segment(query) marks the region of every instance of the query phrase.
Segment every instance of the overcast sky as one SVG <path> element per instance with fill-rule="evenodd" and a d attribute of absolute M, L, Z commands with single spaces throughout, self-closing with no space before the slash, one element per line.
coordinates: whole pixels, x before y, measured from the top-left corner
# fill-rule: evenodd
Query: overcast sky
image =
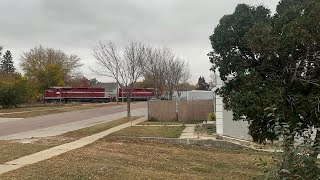
<path fill-rule="evenodd" d="M 77 54 L 81 58 L 84 65 L 81 70 L 86 77 L 91 78 L 95 77 L 101 81 L 110 81 L 110 79 L 105 78 L 94 75 L 87 67 L 94 66 L 94 58 L 91 53 L 91 48 L 96 42 L 101 40 L 106 41 L 110 40 L 122 44 L 132 41 L 139 41 L 159 47 L 165 46 L 172 49 L 177 55 L 185 59 L 190 65 L 192 76 L 190 82 L 195 84 L 199 76 L 209 77 L 210 72 L 209 69 L 211 65 L 206 55 L 211 49 L 209 38 L 222 16 L 233 12 L 237 4 L 244 3 L 255 5 L 263 4 L 274 11 L 279 0 L 1 0 L 0 21 L 1 26 L 0 33 L 0 45 L 6 50 L 11 50 L 14 58 L 15 64 L 18 70 L 22 71 L 18 65 L 21 54 L 40 44 L 44 46 L 62 50 L 68 54 Z"/>

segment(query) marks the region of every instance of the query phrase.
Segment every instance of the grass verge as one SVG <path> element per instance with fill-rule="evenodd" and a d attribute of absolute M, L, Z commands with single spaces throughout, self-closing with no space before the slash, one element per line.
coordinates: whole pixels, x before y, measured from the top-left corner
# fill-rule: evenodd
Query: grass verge
<path fill-rule="evenodd" d="M 9 109 L 0 111 L 0 118 L 23 118 L 39 116 L 51 114 L 66 112 L 89 109 L 103 107 L 107 107 L 121 105 L 123 104 L 109 103 L 104 103 L 102 104 L 85 104 L 87 105 L 82 104 L 66 106 L 59 107 L 57 106 L 52 107 L 52 106 L 43 107 L 25 108 Z M 10 114 L 5 114 L 5 113 L 9 113 Z"/>
<path fill-rule="evenodd" d="M 30 154 L 44 150 L 53 147 L 53 145 L 47 144 L 39 144 L 23 143 L 11 141 L 0 141 L 0 164 L 22 157 Z"/>
<path fill-rule="evenodd" d="M 137 124 L 140 125 L 182 125 L 185 123 L 181 122 L 165 122 L 151 121 L 147 121 Z"/>
<path fill-rule="evenodd" d="M 195 127 L 195 133 L 202 135 L 212 135 L 216 133 L 216 129 L 215 125 L 208 126 L 198 125 Z"/>
<path fill-rule="evenodd" d="M 0 175 L 0 179 L 233 179 L 246 180 L 263 174 L 263 169 L 257 165 L 259 162 L 258 158 L 268 158 L 270 154 L 257 152 L 250 152 L 210 148 L 194 146 L 180 145 L 171 144 L 141 139 L 124 138 L 116 137 L 106 137 L 94 143 L 76 150 L 57 156 L 53 158 Z"/>
<path fill-rule="evenodd" d="M 104 131 L 120 125 L 123 124 L 133 121 L 142 117 L 144 116 L 133 116 L 128 119 L 126 117 L 118 119 L 114 121 L 98 124 L 94 126 L 92 126 L 78 130 L 72 131 L 62 134 L 63 137 L 74 138 L 80 138 L 88 136 Z"/>
<path fill-rule="evenodd" d="M 165 122 L 159 121 L 146 121 L 138 124 L 139 125 L 178 125 L 191 124 L 195 124 L 202 123 L 202 121 L 188 122 L 179 122 L 169 121 Z"/>
<path fill-rule="evenodd" d="M 180 126 L 176 127 L 168 126 L 132 126 L 116 132 L 112 133 L 111 136 L 119 136 L 138 137 L 154 137 L 173 138 L 179 138 L 185 128 L 185 126 Z"/>
<path fill-rule="evenodd" d="M 112 128 L 117 126 L 137 119 L 143 116 L 135 116 L 130 118 L 130 121 L 126 118 L 122 118 L 109 122 L 98 124 L 97 125 L 81 129 L 65 133 L 57 136 L 45 138 L 36 139 L 32 139 L 12 141 L 0 141 L 0 164 L 31 154 L 59 145 L 77 140 L 78 139 L 98 133 Z"/>

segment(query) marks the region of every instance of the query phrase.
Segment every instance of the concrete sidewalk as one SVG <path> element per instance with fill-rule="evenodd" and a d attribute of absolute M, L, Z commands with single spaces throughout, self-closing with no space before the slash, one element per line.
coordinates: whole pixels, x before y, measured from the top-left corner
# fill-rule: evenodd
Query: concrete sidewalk
<path fill-rule="evenodd" d="M 75 141 L 54 147 L 43 151 L 26 156 L 9 162 L 7 162 L 4 164 L 0 165 L 0 174 L 14 170 L 24 166 L 36 163 L 40 161 L 46 160 L 53 157 L 84 146 L 94 142 L 99 139 L 104 137 L 112 133 L 120 130 L 137 124 L 143 122 L 147 120 L 147 119 L 146 115 L 144 117 L 134 121 L 120 125 L 102 132 L 89 136 L 80 139 Z"/>
<path fill-rule="evenodd" d="M 185 124 L 186 128 L 183 131 L 180 137 L 180 139 L 195 139 L 200 138 L 196 135 L 195 134 L 195 130 L 196 124 Z"/>
<path fill-rule="evenodd" d="M 100 123 L 113 121 L 122 117 L 126 117 L 126 111 L 118 113 L 102 116 L 81 121 L 55 126 L 47 128 L 39 129 L 25 132 L 21 133 L 4 136 L 0 137 L 0 140 L 12 140 L 17 139 L 36 138 L 54 136 L 62 134 L 67 132 L 76 130 L 84 128 L 95 125 Z M 132 116 L 144 116 L 148 113 L 146 108 L 138 108 L 140 109 L 135 109 L 131 111 Z"/>

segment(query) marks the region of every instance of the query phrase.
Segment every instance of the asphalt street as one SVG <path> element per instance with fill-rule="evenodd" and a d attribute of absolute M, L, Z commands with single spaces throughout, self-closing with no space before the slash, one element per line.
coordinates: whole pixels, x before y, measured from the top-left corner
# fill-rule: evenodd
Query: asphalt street
<path fill-rule="evenodd" d="M 9 121 L 5 121 L 0 123 L 0 137 L 15 134 L 22 133 L 39 129 L 49 128 L 51 127 L 60 126 L 66 124 L 74 123 L 85 120 L 99 117 L 109 115 L 126 111 L 126 105 L 122 105 L 120 106 L 102 107 L 91 109 L 83 110 L 53 114 L 42 116 L 28 118 Z M 131 110 L 142 108 L 146 108 L 146 102 L 140 102 L 138 103 L 131 103 Z"/>

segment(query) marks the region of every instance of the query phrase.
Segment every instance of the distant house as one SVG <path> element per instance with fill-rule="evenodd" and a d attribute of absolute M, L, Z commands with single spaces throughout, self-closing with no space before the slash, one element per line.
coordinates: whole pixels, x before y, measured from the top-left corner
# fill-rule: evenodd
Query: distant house
<path fill-rule="evenodd" d="M 106 95 L 110 95 L 110 97 L 115 97 L 117 95 L 117 91 L 118 83 L 114 82 L 109 82 L 111 83 L 100 83 L 92 86 L 94 87 L 98 87 L 105 88 L 105 91 Z"/>
<path fill-rule="evenodd" d="M 214 92 L 210 91 L 200 90 L 194 90 L 190 91 L 187 91 L 187 100 L 213 100 L 214 98 Z"/>
<path fill-rule="evenodd" d="M 176 91 L 173 92 L 173 99 L 188 100 L 213 100 L 214 98 L 214 92 L 210 91 L 198 90 L 194 90 L 190 91 L 180 91 L 179 93 Z M 180 92 L 180 97 L 179 95 Z"/>
<path fill-rule="evenodd" d="M 179 91 L 174 91 L 173 94 L 172 100 L 173 98 L 174 100 L 176 99 L 179 100 L 177 99 L 183 100 L 187 100 L 187 91 L 183 91 L 177 92 Z M 180 97 L 179 95 L 180 93 Z"/>

